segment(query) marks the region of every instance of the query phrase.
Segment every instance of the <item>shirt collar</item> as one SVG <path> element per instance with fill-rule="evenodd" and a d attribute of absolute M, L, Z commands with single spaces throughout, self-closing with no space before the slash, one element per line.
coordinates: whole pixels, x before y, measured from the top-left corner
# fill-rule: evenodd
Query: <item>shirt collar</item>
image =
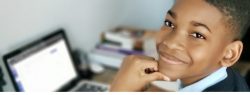
<path fill-rule="evenodd" d="M 223 80 L 227 77 L 226 67 L 223 67 L 219 69 L 213 73 L 199 81 L 188 86 L 184 87 L 181 86 L 181 82 L 179 82 L 179 90 L 177 91 L 182 92 L 200 92 L 213 85 Z"/>

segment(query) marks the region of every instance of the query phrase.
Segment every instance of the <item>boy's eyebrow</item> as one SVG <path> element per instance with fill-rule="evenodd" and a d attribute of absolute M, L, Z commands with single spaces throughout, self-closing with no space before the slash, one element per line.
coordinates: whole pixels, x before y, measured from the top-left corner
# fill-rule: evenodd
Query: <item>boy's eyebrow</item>
<path fill-rule="evenodd" d="M 171 10 L 170 9 L 167 13 L 174 18 L 176 18 L 176 13 Z"/>
<path fill-rule="evenodd" d="M 195 26 L 200 26 L 205 28 L 211 33 L 212 33 L 209 27 L 205 24 L 195 21 L 191 21 L 191 24 Z M 171 10 L 170 9 L 167 13 L 172 17 L 175 19 L 176 17 L 177 19 L 177 16 L 175 12 Z"/>
<path fill-rule="evenodd" d="M 211 31 L 207 25 L 196 21 L 191 21 L 191 24 L 195 26 L 200 26 L 206 28 L 211 34 Z"/>

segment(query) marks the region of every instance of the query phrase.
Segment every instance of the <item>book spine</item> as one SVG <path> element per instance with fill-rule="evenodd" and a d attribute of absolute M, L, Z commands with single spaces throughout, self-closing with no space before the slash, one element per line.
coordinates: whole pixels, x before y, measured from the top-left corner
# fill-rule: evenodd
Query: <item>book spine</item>
<path fill-rule="evenodd" d="M 133 55 L 131 54 L 140 55 L 144 55 L 144 52 L 142 51 L 131 50 L 123 49 L 115 47 L 109 46 L 105 45 L 107 46 L 103 45 L 98 45 L 97 48 L 98 49 L 106 50 L 107 51 L 121 53 L 127 55 Z"/>
<path fill-rule="evenodd" d="M 121 47 L 125 49 L 133 50 L 134 46 L 134 39 L 130 37 L 124 36 L 110 32 L 105 32 L 104 35 L 104 39 L 117 43 L 120 43 Z"/>

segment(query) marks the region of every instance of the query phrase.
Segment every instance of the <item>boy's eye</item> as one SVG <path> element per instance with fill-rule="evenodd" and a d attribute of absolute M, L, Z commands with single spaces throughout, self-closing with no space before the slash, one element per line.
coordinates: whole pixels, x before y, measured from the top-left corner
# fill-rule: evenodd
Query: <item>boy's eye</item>
<path fill-rule="evenodd" d="M 165 26 L 172 28 L 174 28 L 174 26 L 172 22 L 168 20 L 165 20 L 164 23 Z"/>
<path fill-rule="evenodd" d="M 195 32 L 191 34 L 190 35 L 196 38 L 202 39 L 206 39 L 203 35 L 197 32 Z"/>

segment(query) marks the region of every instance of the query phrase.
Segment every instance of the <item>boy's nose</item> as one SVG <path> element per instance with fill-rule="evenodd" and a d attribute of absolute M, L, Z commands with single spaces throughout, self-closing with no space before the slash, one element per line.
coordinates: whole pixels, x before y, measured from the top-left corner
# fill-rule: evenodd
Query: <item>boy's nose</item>
<path fill-rule="evenodd" d="M 184 42 L 183 37 L 179 36 L 181 35 L 176 32 L 174 32 L 172 33 L 166 37 L 164 39 L 162 43 L 160 44 L 162 44 L 167 48 L 171 50 L 183 50 L 184 48 L 184 44 L 185 40 Z"/>

